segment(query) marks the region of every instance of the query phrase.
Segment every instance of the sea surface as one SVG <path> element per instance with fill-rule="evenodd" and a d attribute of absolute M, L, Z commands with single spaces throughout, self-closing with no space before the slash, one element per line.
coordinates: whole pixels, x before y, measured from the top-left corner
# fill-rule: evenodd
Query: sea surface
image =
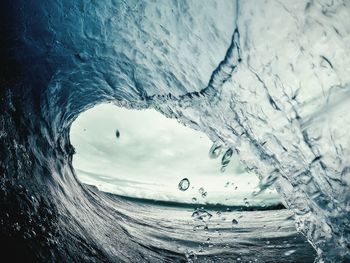
<path fill-rule="evenodd" d="M 124 199 L 125 207 L 120 211 L 131 220 L 124 220 L 123 225 L 127 232 L 150 250 L 155 252 L 166 262 L 279 262 L 314 262 L 315 252 L 304 236 L 296 231 L 292 212 L 287 209 L 256 211 L 243 211 L 248 207 L 235 208 L 219 207 L 213 208 L 199 207 L 195 208 L 185 207 L 141 200 L 128 200 L 121 197 L 111 196 L 111 198 Z"/>

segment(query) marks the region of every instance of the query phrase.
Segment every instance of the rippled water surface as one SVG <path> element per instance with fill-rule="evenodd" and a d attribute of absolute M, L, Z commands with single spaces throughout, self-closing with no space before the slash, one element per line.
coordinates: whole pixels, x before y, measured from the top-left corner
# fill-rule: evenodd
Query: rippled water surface
<path fill-rule="evenodd" d="M 135 220 L 123 222 L 123 226 L 130 235 L 134 236 L 143 244 L 163 257 L 164 262 L 277 262 L 313 262 L 315 257 L 314 249 L 301 234 L 296 232 L 293 213 L 287 210 L 249 211 L 227 211 L 225 207 L 206 209 L 200 207 L 190 208 L 152 204 L 145 204 L 128 201 L 123 212 Z"/>

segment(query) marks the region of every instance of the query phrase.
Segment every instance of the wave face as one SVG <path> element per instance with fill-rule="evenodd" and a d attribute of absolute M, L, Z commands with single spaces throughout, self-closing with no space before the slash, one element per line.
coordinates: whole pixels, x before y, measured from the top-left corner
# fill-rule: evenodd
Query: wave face
<path fill-rule="evenodd" d="M 278 1 L 207 1 L 205 5 L 198 1 L 175 2 L 103 1 L 45 1 L 5 0 L 0 3 L 1 14 L 0 143 L 0 238 L 5 253 L 19 259 L 36 262 L 167 262 L 161 253 L 144 245 L 124 223 L 131 218 L 122 212 L 125 201 L 113 200 L 78 183 L 71 163 L 74 151 L 69 138 L 70 125 L 80 113 L 99 103 L 112 102 L 119 106 L 137 109 L 154 108 L 186 125 L 205 133 L 218 144 L 233 149 L 253 172 L 262 177 L 262 188 L 274 183 L 286 203 L 295 214 L 296 225 L 317 251 L 319 261 L 340 262 L 350 260 L 349 186 L 350 182 L 349 143 L 347 132 L 350 126 L 347 110 L 350 88 L 349 61 L 350 7 L 347 1 L 282 2 Z M 21 247 L 21 253 L 16 252 L 16 247 Z"/>

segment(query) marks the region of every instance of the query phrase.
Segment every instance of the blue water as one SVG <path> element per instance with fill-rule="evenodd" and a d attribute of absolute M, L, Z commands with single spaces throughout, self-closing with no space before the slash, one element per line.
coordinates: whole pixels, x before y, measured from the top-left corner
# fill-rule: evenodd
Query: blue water
<path fill-rule="evenodd" d="M 98 104 L 111 102 L 118 106 L 133 109 L 154 109 L 168 117 L 176 119 L 182 124 L 202 132 L 228 152 L 235 152 L 247 168 L 261 178 L 260 188 L 274 186 L 295 218 L 295 226 L 315 248 L 318 262 L 350 262 L 350 143 L 349 139 L 350 59 L 350 5 L 348 0 L 282 1 L 195 1 L 163 1 L 3 0 L 0 4 L 0 227 L 1 256 L 17 262 L 173 262 L 185 260 L 186 248 L 191 259 L 193 249 L 198 253 L 197 261 L 214 262 L 216 255 L 230 262 L 248 260 L 262 262 L 312 262 L 314 254 L 301 235 L 296 233 L 287 210 L 276 212 L 245 212 L 232 229 L 228 223 L 236 214 L 227 215 L 227 222 L 213 216 L 209 219 L 219 223 L 224 228 L 215 233 L 216 225 L 208 224 L 208 232 L 200 230 L 204 222 L 192 222 L 192 211 L 141 205 L 121 199 L 113 199 L 100 192 L 90 190 L 78 180 L 72 164 L 74 150 L 70 140 L 70 127 L 79 114 Z M 207 234 L 214 245 L 200 252 L 199 244 L 205 248 Z M 278 226 L 286 222 L 290 225 L 279 232 Z M 201 225 L 197 231 L 193 231 L 193 224 Z M 286 238 L 292 249 L 283 243 Z"/>

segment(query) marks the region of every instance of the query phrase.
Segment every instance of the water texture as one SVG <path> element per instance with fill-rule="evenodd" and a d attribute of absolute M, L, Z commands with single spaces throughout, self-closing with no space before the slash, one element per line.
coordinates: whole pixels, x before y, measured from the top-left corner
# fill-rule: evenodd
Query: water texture
<path fill-rule="evenodd" d="M 123 223 L 130 217 L 123 211 L 124 201 L 113 200 L 79 183 L 72 167 L 73 148 L 69 139 L 70 125 L 80 113 L 102 102 L 112 102 L 119 106 L 136 109 L 153 108 L 182 123 L 207 134 L 213 142 L 237 153 L 245 164 L 262 179 L 261 188 L 273 183 L 295 216 L 296 227 L 304 234 L 315 249 L 320 262 L 346 262 L 350 261 L 349 186 L 350 182 L 349 143 L 347 132 L 350 126 L 348 115 L 349 88 L 350 6 L 348 1 L 206 1 L 205 5 L 200 1 L 67 1 L 4 0 L 0 4 L 1 63 L 0 90 L 0 239 L 2 245 L 2 254 L 17 259 L 36 262 L 165 262 L 163 253 L 145 246 Z M 137 218 L 137 210 L 131 216 Z"/>

